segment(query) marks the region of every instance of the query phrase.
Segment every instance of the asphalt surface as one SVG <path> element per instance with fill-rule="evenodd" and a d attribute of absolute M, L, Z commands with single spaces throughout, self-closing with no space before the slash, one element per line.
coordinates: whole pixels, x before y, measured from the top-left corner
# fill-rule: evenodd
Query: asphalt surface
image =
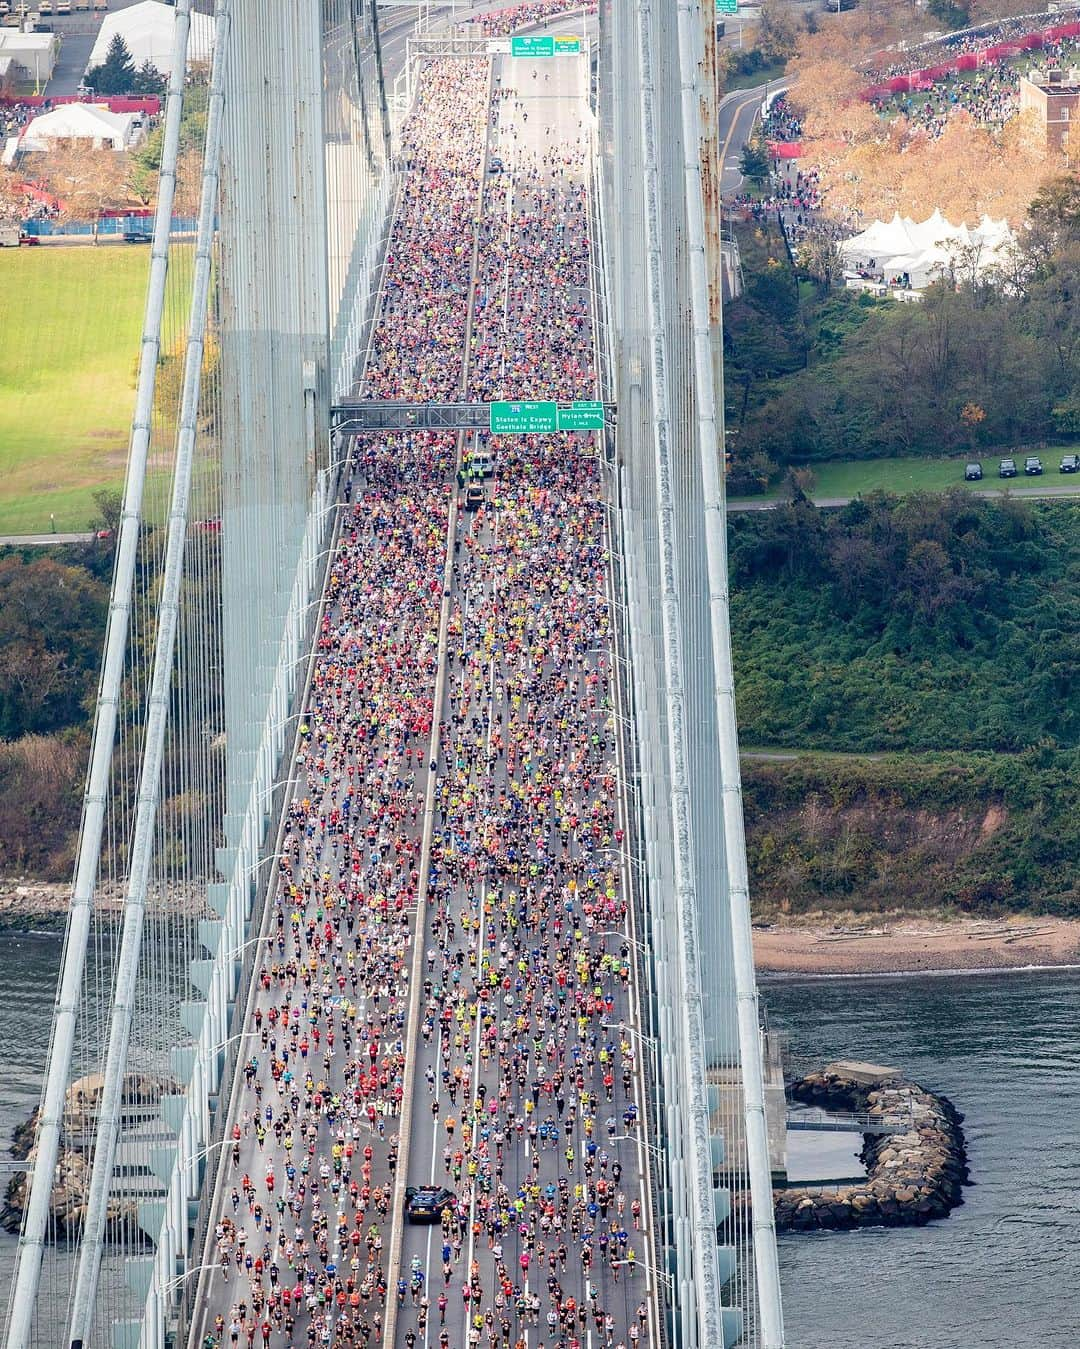
<path fill-rule="evenodd" d="M 140 0 L 110 0 L 109 11 L 87 14 L 79 13 L 68 17 L 52 16 L 39 24 L 39 31 L 55 31 L 61 38 L 61 48 L 53 76 L 44 91 L 47 97 L 74 95 L 84 76 L 87 64 L 101 25 L 107 13 L 119 12 L 136 4 Z"/>
<path fill-rule="evenodd" d="M 766 86 L 762 85 L 752 89 L 732 92 L 721 101 L 718 112 L 718 133 L 722 166 L 721 175 L 721 192 L 726 195 L 736 193 L 744 180 L 739 165 L 740 155 L 750 136 L 754 122 L 758 116 L 766 91 Z"/>
<path fill-rule="evenodd" d="M 627 1229 L 626 1247 L 643 1259 L 647 1234 L 632 1229 L 631 1207 L 635 1200 L 647 1214 L 635 1143 L 629 1140 L 623 1112 L 641 1099 L 635 1076 L 615 1082 L 609 1104 L 588 1038 L 576 1038 L 568 1012 L 552 1010 L 551 1023 L 519 1036 L 523 1043 L 534 1035 L 547 1041 L 544 1055 L 526 1052 L 519 1073 L 499 1074 L 493 1029 L 512 1044 L 517 1037 L 505 1028 L 521 998 L 540 1001 L 540 982 L 530 973 L 501 998 L 485 996 L 482 986 L 458 1033 L 420 1039 L 415 1080 L 408 1177 L 411 1185 L 446 1185 L 461 1194 L 461 1225 L 406 1226 L 399 1275 L 410 1283 L 397 1320 L 396 1345 L 412 1330 L 421 1346 L 470 1344 L 565 1345 L 573 1332 L 585 1346 L 650 1342 L 635 1313 L 647 1294 L 644 1267 L 631 1271 L 605 1255 L 604 1215 L 590 1214 L 586 1187 L 599 1176 L 612 1196 L 608 1216 Z M 491 750 L 492 736 L 513 736 L 506 691 L 513 687 L 518 663 L 503 652 L 489 657 L 491 627 L 513 612 L 513 597 L 501 598 L 501 576 L 521 549 L 502 540 L 517 540 L 531 514 L 527 497 L 514 493 L 516 478 L 497 468 L 480 521 L 459 515 L 454 555 L 466 559 L 456 571 L 451 629 L 463 655 L 454 663 L 441 714 L 446 725 L 468 713 L 452 740 L 445 769 L 462 760 L 479 725 L 493 776 L 479 763 L 466 786 L 494 811 L 497 799 L 521 789 L 522 770 Z M 578 140 L 586 113 L 585 64 L 574 59 L 536 64 L 551 77 L 538 84 L 531 64 L 499 58 L 495 74 L 512 96 L 504 102 L 488 148 L 509 170 Z M 514 906 L 497 883 L 476 888 L 465 876 L 442 907 L 463 918 L 448 941 L 445 925 L 428 933 L 436 980 L 447 956 L 467 969 L 480 948 L 490 965 L 513 969 Z M 467 1093 L 450 1087 L 462 1073 L 486 1102 L 505 1098 L 518 1125 L 478 1125 L 471 1152 L 461 1154 L 460 1131 L 467 1113 Z M 519 185 L 508 203 L 505 176 L 489 180 L 488 219 L 528 208 L 529 190 Z M 603 979 L 611 1023 L 632 1022 L 628 988 L 611 974 Z M 581 672 L 582 693 L 611 666 L 603 646 L 589 655 Z M 529 1219 L 547 1201 L 554 1215 L 546 1230 Z M 607 716 L 600 708 L 590 722 L 594 735 L 603 734 Z M 585 1162 L 590 1138 L 598 1139 L 598 1161 Z M 555 932 L 532 934 L 548 950 L 559 932 Z M 520 953 L 534 968 L 540 957 L 525 944 Z M 570 1330 L 564 1309 L 578 1307 L 577 1324 Z M 573 1087 L 574 1062 L 580 1063 L 583 1089 Z M 538 308 L 555 304 L 539 284 Z M 618 1033 L 600 1034 L 599 1044 L 619 1042 Z M 607 949 L 627 950 L 617 939 L 607 938 Z M 567 1085 L 553 1087 L 565 1065 Z M 560 1206 L 560 1187 L 571 1199 Z M 525 1220 L 513 1216 L 518 1202 Z"/>
<path fill-rule="evenodd" d="M 620 860 L 602 494 L 595 459 L 574 458 L 580 440 L 503 453 L 479 515 L 444 509 L 455 466 L 436 445 L 421 456 L 405 514 L 393 495 L 395 448 L 371 447 L 355 464 L 357 501 L 323 630 L 318 689 L 298 768 L 304 800 L 294 800 L 242 1058 L 249 1066 L 236 1088 L 205 1281 L 191 1343 L 201 1345 L 219 1315 L 222 1344 L 342 1344 L 354 1334 L 395 1346 L 646 1346 L 655 1325 L 647 1287 L 648 1215 L 636 1130 L 641 1100 Z M 503 304 L 502 368 L 548 369 L 543 339 L 524 362 L 518 322 L 505 322 L 523 284 L 537 327 L 586 303 L 589 292 L 568 255 L 536 249 L 538 227 L 551 239 L 552 185 L 523 173 L 545 155 L 567 150 L 563 176 L 588 181 L 572 147 L 588 139 L 585 65 L 579 57 L 495 63 L 512 96 L 493 104 L 488 147 L 511 172 L 488 178 L 477 297 L 485 378 L 499 375 L 490 306 Z M 428 765 L 422 705 L 400 704 L 408 688 L 437 687 L 434 632 L 449 636 L 439 753 Z M 457 1212 L 431 1227 L 404 1222 L 404 1184 L 433 1181 L 455 1192 Z M 288 1313 L 263 1329 L 251 1297 L 290 1287 Z M 453 557 L 445 601 L 430 582 Z M 543 226 L 519 227 L 518 213 L 541 210 Z M 496 272 L 504 230 L 507 265 Z"/>
<path fill-rule="evenodd" d="M 969 489 L 972 495 L 987 498 L 1013 497 L 1027 499 L 1074 499 L 1080 496 L 1080 483 L 1059 486 L 1027 487 L 1018 487 L 1003 489 Z M 787 498 L 745 498 L 727 501 L 727 512 L 766 511 L 787 504 Z M 853 497 L 831 497 L 811 496 L 812 503 L 821 508 L 838 508 L 849 504 Z"/>

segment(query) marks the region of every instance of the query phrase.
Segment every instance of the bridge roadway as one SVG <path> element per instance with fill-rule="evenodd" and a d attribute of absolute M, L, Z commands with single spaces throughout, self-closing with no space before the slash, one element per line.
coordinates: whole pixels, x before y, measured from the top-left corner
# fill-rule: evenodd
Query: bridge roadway
<path fill-rule="evenodd" d="M 645 1148 L 636 1139 L 643 1102 L 629 915 L 623 898 L 604 507 L 595 446 L 584 436 L 502 442 L 484 508 L 475 515 L 446 505 L 465 440 L 373 438 L 354 450 L 354 502 L 330 584 L 316 676 L 260 974 L 249 1005 L 250 1067 L 237 1084 L 191 1344 L 444 1346 L 448 1349 L 651 1345 L 657 1338 Z M 464 384 L 472 395 L 591 396 L 596 386 L 585 204 L 588 125 L 585 62 L 569 57 L 539 63 L 497 58 L 487 148 L 510 172 L 487 175 L 475 263 L 468 275 L 474 321 Z M 434 111 L 462 163 L 468 161 L 474 81 L 455 74 Z M 445 1184 L 457 1195 L 457 1215 L 424 1227 L 404 1221 L 405 1184 Z M 407 301 L 396 283 L 371 389 L 386 394 L 396 314 Z M 446 645 L 436 780 L 429 774 L 430 697 Z M 460 330 L 460 275 L 446 275 L 439 317 Z M 441 578 L 450 557 L 449 623 L 439 623 Z M 414 204 L 424 201 L 424 163 L 413 159 Z M 461 229 L 460 194 L 446 229 Z"/>

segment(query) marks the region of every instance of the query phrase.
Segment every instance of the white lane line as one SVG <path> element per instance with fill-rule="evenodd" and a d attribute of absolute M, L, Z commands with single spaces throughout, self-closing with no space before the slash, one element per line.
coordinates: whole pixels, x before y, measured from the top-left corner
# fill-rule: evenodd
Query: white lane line
<path fill-rule="evenodd" d="M 479 1051 L 481 1027 L 480 1006 L 483 994 L 482 977 L 485 930 L 485 910 L 487 887 L 486 880 L 481 886 L 480 896 L 478 938 L 476 958 L 477 982 L 476 1020 L 471 1081 L 470 1085 L 474 1100 L 479 1083 L 480 1069 L 480 1055 Z M 467 1270 L 471 1271 L 474 1257 L 476 1198 L 475 1178 L 471 1178 L 470 1196 Z M 495 659 L 493 654 L 489 661 L 488 727 L 486 737 L 486 754 L 490 754 L 494 715 Z M 493 564 L 491 578 L 492 620 L 496 612 L 497 570 Z M 492 532 L 492 559 L 498 542 L 499 514 L 495 511 Z M 471 1110 L 473 1126 L 469 1150 L 470 1156 L 476 1151 L 477 1118 Z"/>

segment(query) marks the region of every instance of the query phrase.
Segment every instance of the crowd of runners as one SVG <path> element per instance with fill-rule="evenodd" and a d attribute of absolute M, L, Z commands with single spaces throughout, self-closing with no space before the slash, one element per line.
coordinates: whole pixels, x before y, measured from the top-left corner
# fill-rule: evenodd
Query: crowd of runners
<path fill-rule="evenodd" d="M 209 1344 L 272 1347 L 382 1345 L 412 1346 L 577 1349 L 587 1341 L 622 1349 L 650 1342 L 642 1263 L 645 1217 L 636 1167 L 639 1110 L 625 903 L 622 893 L 605 525 L 597 450 L 588 436 L 534 437 L 461 448 L 452 436 L 367 437 L 354 445 L 339 547 L 332 565 L 273 906 L 245 1047 L 241 1110 L 226 1145 Z M 595 397 L 584 138 L 538 150 L 515 144 L 528 107 L 490 82 L 488 63 L 448 60 L 429 64 L 406 142 L 407 178 L 387 257 L 383 306 L 374 335 L 365 393 L 393 399 L 512 396 Z M 435 1141 L 431 1164 L 448 1193 L 433 1228 L 405 1230 L 400 1181 L 420 1175 L 421 1122 Z M 495 456 L 482 509 L 464 510 L 462 448 Z M 443 594 L 449 568 L 445 699 L 435 708 Z M 514 172 L 484 175 L 486 139 Z"/>
<path fill-rule="evenodd" d="M 567 12 L 596 13 L 597 5 L 596 0 L 529 0 L 484 15 L 480 21 L 486 36 L 505 36 L 521 28 L 538 24 Z"/>

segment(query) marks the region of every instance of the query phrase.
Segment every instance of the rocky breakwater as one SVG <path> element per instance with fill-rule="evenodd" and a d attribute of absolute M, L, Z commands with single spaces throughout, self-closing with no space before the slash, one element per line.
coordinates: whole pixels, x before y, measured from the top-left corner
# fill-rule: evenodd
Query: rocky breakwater
<path fill-rule="evenodd" d="M 961 1116 L 948 1100 L 898 1076 L 867 1084 L 826 1069 L 796 1081 L 788 1091 L 793 1100 L 832 1112 L 867 1114 L 867 1124 L 879 1123 L 892 1131 L 866 1133 L 862 1159 L 867 1169 L 865 1181 L 828 1190 L 792 1188 L 773 1192 L 778 1230 L 846 1229 L 864 1225 L 918 1225 L 943 1216 L 962 1202 L 962 1191 L 968 1177 Z"/>
<path fill-rule="evenodd" d="M 77 1232 L 84 1222 L 90 1178 L 90 1158 L 87 1151 L 105 1079 L 98 1073 L 78 1079 L 68 1088 L 64 1109 L 62 1142 L 50 1202 L 50 1236 L 58 1240 Z M 179 1089 L 170 1079 L 130 1073 L 125 1079 L 121 1120 L 128 1128 L 156 1111 L 163 1093 Z M 12 1234 L 19 1233 L 29 1192 L 28 1172 L 19 1170 L 9 1180 L 0 1207 L 0 1227 Z M 137 1233 L 138 1193 L 121 1194 L 110 1199 L 108 1214 L 111 1234 L 116 1232 L 116 1223 L 121 1221 L 130 1234 Z M 37 1108 L 28 1120 L 15 1129 L 10 1150 L 14 1157 L 32 1164 L 36 1154 Z"/>

